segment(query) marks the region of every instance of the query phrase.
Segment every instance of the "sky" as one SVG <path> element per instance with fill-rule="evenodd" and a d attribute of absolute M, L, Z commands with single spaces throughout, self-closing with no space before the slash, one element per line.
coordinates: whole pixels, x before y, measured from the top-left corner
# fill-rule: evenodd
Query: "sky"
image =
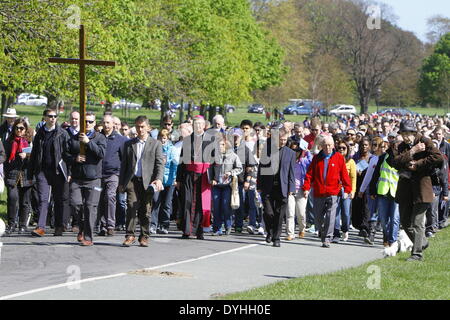
<path fill-rule="evenodd" d="M 382 2 L 392 7 L 394 13 L 398 18 L 396 24 L 401 28 L 405 30 L 414 32 L 419 39 L 426 42 L 427 25 L 426 22 L 429 17 L 440 14 L 450 18 L 450 0 L 379 0 Z"/>

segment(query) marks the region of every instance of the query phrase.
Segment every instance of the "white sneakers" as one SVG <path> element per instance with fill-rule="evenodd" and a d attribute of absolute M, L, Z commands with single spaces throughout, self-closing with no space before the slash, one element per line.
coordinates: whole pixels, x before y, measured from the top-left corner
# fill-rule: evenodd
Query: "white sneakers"
<path fill-rule="evenodd" d="M 341 240 L 346 241 L 348 240 L 348 232 L 344 232 L 343 235 L 343 239 Z"/>

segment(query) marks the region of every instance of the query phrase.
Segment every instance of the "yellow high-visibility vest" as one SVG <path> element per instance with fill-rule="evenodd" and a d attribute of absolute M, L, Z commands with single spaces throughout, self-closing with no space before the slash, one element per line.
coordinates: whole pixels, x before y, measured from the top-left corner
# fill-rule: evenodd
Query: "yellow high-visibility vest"
<path fill-rule="evenodd" d="M 386 195 L 390 191 L 391 196 L 395 198 L 399 177 L 397 170 L 389 165 L 386 160 L 389 156 L 387 155 L 381 166 L 380 171 L 380 176 L 378 181 L 377 194 L 380 195 Z"/>

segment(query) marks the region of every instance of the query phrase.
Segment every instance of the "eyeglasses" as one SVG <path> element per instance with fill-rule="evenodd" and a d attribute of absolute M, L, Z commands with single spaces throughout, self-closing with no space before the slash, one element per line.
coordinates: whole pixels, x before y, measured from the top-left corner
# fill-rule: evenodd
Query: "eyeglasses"
<path fill-rule="evenodd" d="M 86 123 L 91 124 L 95 122 L 95 120 L 85 120 Z"/>
<path fill-rule="evenodd" d="M 21 131 L 25 130 L 25 127 L 15 127 L 15 129 Z"/>
<path fill-rule="evenodd" d="M 372 144 L 372 147 L 378 147 L 378 144 Z"/>
<path fill-rule="evenodd" d="M 48 118 L 56 118 L 59 116 L 55 115 L 47 115 Z"/>

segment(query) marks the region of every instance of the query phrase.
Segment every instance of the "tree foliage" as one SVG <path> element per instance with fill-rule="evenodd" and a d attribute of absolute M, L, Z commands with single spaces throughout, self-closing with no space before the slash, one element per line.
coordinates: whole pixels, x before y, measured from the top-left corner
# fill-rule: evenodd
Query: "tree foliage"
<path fill-rule="evenodd" d="M 437 43 L 433 54 L 425 59 L 422 66 L 419 84 L 420 95 L 424 103 L 439 106 L 447 106 L 448 108 L 450 97 L 449 99 L 450 91 L 450 33 L 446 33 Z"/>

